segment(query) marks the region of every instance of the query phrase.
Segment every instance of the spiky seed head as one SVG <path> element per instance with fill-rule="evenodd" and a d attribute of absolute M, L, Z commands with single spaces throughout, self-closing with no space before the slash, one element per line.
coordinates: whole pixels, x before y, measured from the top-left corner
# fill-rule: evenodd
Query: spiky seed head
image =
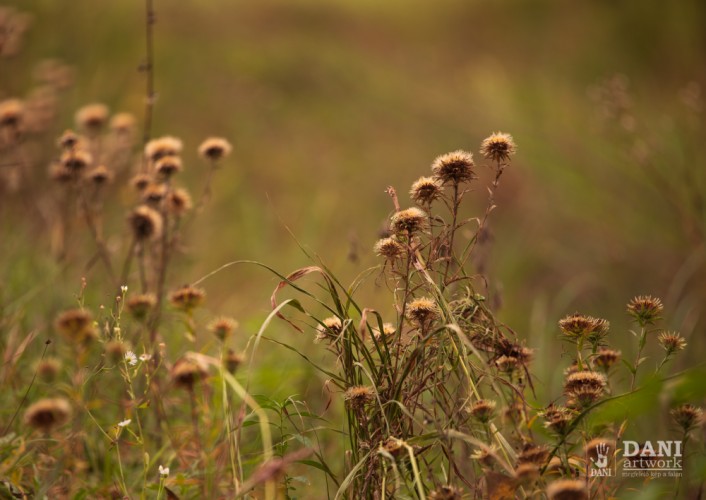
<path fill-rule="evenodd" d="M 546 493 L 548 500 L 588 500 L 589 497 L 585 481 L 572 479 L 559 479 L 549 484 L 546 489 Z"/>
<path fill-rule="evenodd" d="M 113 178 L 113 174 L 105 165 L 100 165 L 90 170 L 86 175 L 86 178 L 90 183 L 96 187 L 101 187 L 111 182 Z"/>
<path fill-rule="evenodd" d="M 145 154 L 147 158 L 153 162 L 155 162 L 164 157 L 169 156 L 176 156 L 181 153 L 183 146 L 182 141 L 177 138 L 169 136 L 159 137 L 148 142 L 145 147 Z"/>
<path fill-rule="evenodd" d="M 112 361 L 116 363 L 123 360 L 126 353 L 129 350 L 125 343 L 117 340 L 111 340 L 104 345 L 104 350 L 107 357 Z"/>
<path fill-rule="evenodd" d="M 76 174 L 60 162 L 52 162 L 49 166 L 49 175 L 50 179 L 60 184 L 64 184 L 70 182 L 76 178 Z"/>
<path fill-rule="evenodd" d="M 510 160 L 510 156 L 515 154 L 516 150 L 516 146 L 511 135 L 500 132 L 495 132 L 482 141 L 480 151 L 484 158 L 499 162 L 506 163 Z"/>
<path fill-rule="evenodd" d="M 167 194 L 168 190 L 167 186 L 163 184 L 155 183 L 151 183 L 142 191 L 141 196 L 143 202 L 153 207 L 158 207 Z"/>
<path fill-rule="evenodd" d="M 386 237 L 388 238 L 383 238 L 377 241 L 374 247 L 374 251 L 376 255 L 383 257 L 389 260 L 395 260 L 404 254 L 404 248 L 395 237 Z"/>
<path fill-rule="evenodd" d="M 227 371 L 232 374 L 236 372 L 239 366 L 243 363 L 244 359 L 244 355 L 237 353 L 230 348 L 223 360 L 223 363 Z"/>
<path fill-rule="evenodd" d="M 0 102 L 0 128 L 7 127 L 17 128 L 21 123 L 24 113 L 24 106 L 21 100 L 15 99 L 9 99 Z"/>
<path fill-rule="evenodd" d="M 66 130 L 57 140 L 57 144 L 60 148 L 65 150 L 72 149 L 78 145 L 80 141 L 80 137 L 72 130 Z"/>
<path fill-rule="evenodd" d="M 175 386 L 191 390 L 196 383 L 206 378 L 208 373 L 205 367 L 194 359 L 187 356 L 176 361 L 172 368 L 170 373 L 171 379 Z"/>
<path fill-rule="evenodd" d="M 77 149 L 75 150 L 65 151 L 61 156 L 60 161 L 63 166 L 74 172 L 79 172 L 84 170 L 92 164 L 93 160 L 92 155 L 86 150 Z"/>
<path fill-rule="evenodd" d="M 393 335 L 396 331 L 396 328 L 392 323 L 386 322 L 383 325 L 383 329 L 381 333 L 379 328 L 372 328 L 372 335 L 378 342 L 384 338 L 382 337 L 387 338 Z"/>
<path fill-rule="evenodd" d="M 670 356 L 675 353 L 684 349 L 687 345 L 686 341 L 679 333 L 675 332 L 666 331 L 661 333 L 658 337 L 658 341 L 660 345 L 664 348 L 667 353 L 667 356 Z"/>
<path fill-rule="evenodd" d="M 432 164 L 432 173 L 443 184 L 448 183 L 457 184 L 471 180 L 476 177 L 473 171 L 474 166 L 474 162 L 472 153 L 461 150 L 457 150 L 437 157 Z"/>
<path fill-rule="evenodd" d="M 602 390 L 606 385 L 606 379 L 604 375 L 595 371 L 584 370 L 580 371 L 577 371 L 568 375 L 565 380 L 564 388 L 566 392 L 570 392 L 580 387 L 590 387 Z"/>
<path fill-rule="evenodd" d="M 429 298 L 425 297 L 421 297 L 413 300 L 407 304 L 406 313 L 407 318 L 416 326 L 423 329 L 427 328 L 432 323 L 440 317 L 440 312 L 436 302 Z"/>
<path fill-rule="evenodd" d="M 530 486 L 536 482 L 540 475 L 540 469 L 536 464 L 532 463 L 524 463 L 518 465 L 514 472 L 515 479 L 519 482 L 518 483 L 524 486 Z"/>
<path fill-rule="evenodd" d="M 161 158 L 155 162 L 155 171 L 161 178 L 168 179 L 177 173 L 182 171 L 183 167 L 181 159 L 177 156 L 166 156 Z"/>
<path fill-rule="evenodd" d="M 132 316 L 139 321 L 143 321 L 146 320 L 153 309 L 156 305 L 157 299 L 155 295 L 150 293 L 145 294 L 140 294 L 129 297 L 126 302 L 127 308 Z"/>
<path fill-rule="evenodd" d="M 208 326 L 209 331 L 216 336 L 219 340 L 223 341 L 232 335 L 234 331 L 238 326 L 238 322 L 230 317 L 220 317 L 213 320 Z"/>
<path fill-rule="evenodd" d="M 574 314 L 567 316 L 559 321 L 559 326 L 563 334 L 573 339 L 584 338 L 588 338 L 591 340 L 599 341 L 608 331 L 610 325 L 606 320 L 584 315 L 575 312 Z"/>
<path fill-rule="evenodd" d="M 170 213 L 178 217 L 182 217 L 187 212 L 192 209 L 193 203 L 190 195 L 186 189 L 182 188 L 176 188 L 169 192 L 166 199 L 167 208 Z"/>
<path fill-rule="evenodd" d="M 410 196 L 415 203 L 422 206 L 427 206 L 440 197 L 443 189 L 441 182 L 433 177 L 426 177 L 422 176 L 416 181 L 412 185 L 410 192 Z"/>
<path fill-rule="evenodd" d="M 205 159 L 212 161 L 217 161 L 229 155 L 232 150 L 231 144 L 225 138 L 211 137 L 203 141 L 198 150 L 199 154 Z"/>
<path fill-rule="evenodd" d="M 496 359 L 495 363 L 499 370 L 509 374 L 515 371 L 518 365 L 519 361 L 517 357 L 511 356 L 502 355 Z"/>
<path fill-rule="evenodd" d="M 468 411 L 472 417 L 476 419 L 482 423 L 487 423 L 494 417 L 497 404 L 495 401 L 482 399 L 476 401 L 472 403 Z"/>
<path fill-rule="evenodd" d="M 170 303 L 176 308 L 185 312 L 189 312 L 198 307 L 202 304 L 206 296 L 206 292 L 203 289 L 187 285 L 172 292 L 169 297 Z"/>
<path fill-rule="evenodd" d="M 153 178 L 148 174 L 143 173 L 139 173 L 134 176 L 130 179 L 130 184 L 138 193 L 142 194 L 147 187 L 153 183 Z"/>
<path fill-rule="evenodd" d="M 391 228 L 395 234 L 406 234 L 410 235 L 423 230 L 426 228 L 427 221 L 427 217 L 426 213 L 415 207 L 414 207 L 396 212 L 391 218 Z"/>
<path fill-rule="evenodd" d="M 541 414 L 545 421 L 545 427 L 560 435 L 564 435 L 569 429 L 571 423 L 576 415 L 574 411 L 568 408 L 561 406 L 549 405 Z"/>
<path fill-rule="evenodd" d="M 691 404 L 685 404 L 671 410 L 670 413 L 674 421 L 684 432 L 688 432 L 703 421 L 703 411 L 702 409 Z"/>
<path fill-rule="evenodd" d="M 495 461 L 494 453 L 498 450 L 495 446 L 491 446 L 488 448 L 475 448 L 470 457 L 471 459 L 477 461 L 481 464 L 486 467 L 492 467 Z"/>
<path fill-rule="evenodd" d="M 462 491 L 458 488 L 451 486 L 442 486 L 429 493 L 430 494 L 426 497 L 430 500 L 462 500 Z"/>
<path fill-rule="evenodd" d="M 338 338 L 342 331 L 342 322 L 336 315 L 323 319 L 322 324 L 318 325 L 316 329 L 317 333 L 315 338 L 315 342 L 320 342 L 324 340 L 334 340 Z"/>
<path fill-rule="evenodd" d="M 541 467 L 546 464 L 550 454 L 548 448 L 539 445 L 535 445 L 531 443 L 526 443 L 517 458 L 518 464 L 531 463 Z"/>
<path fill-rule="evenodd" d="M 104 104 L 96 103 L 84 106 L 76 112 L 75 117 L 76 126 L 80 129 L 90 134 L 97 134 L 106 125 L 109 115 L 109 110 Z"/>
<path fill-rule="evenodd" d="M 161 234 L 162 230 L 162 217 L 160 213 L 146 205 L 142 205 L 134 209 L 128 218 L 128 222 L 132 230 L 133 235 L 136 240 L 141 241 L 158 238 Z"/>
<path fill-rule="evenodd" d="M 87 311 L 83 309 L 71 309 L 63 312 L 58 315 L 54 323 L 57 331 L 70 341 L 77 342 L 81 342 L 93 339 L 96 335 L 92 315 Z"/>
<path fill-rule="evenodd" d="M 637 296 L 630 301 L 627 306 L 627 312 L 642 326 L 653 323 L 660 318 L 663 310 L 663 304 L 659 298 L 654 298 L 651 296 Z"/>
<path fill-rule="evenodd" d="M 599 348 L 593 360 L 595 365 L 599 367 L 605 371 L 607 371 L 619 361 L 621 357 L 621 351 L 611 349 L 607 348 Z"/>
<path fill-rule="evenodd" d="M 46 358 L 40 361 L 37 365 L 37 373 L 41 380 L 47 383 L 53 382 L 56 378 L 62 366 L 61 362 L 59 359 L 51 357 L 52 358 Z"/>
<path fill-rule="evenodd" d="M 110 121 L 110 128 L 113 133 L 119 136 L 127 136 L 132 135 L 135 129 L 136 123 L 135 117 L 131 113 L 122 112 L 114 115 Z"/>
<path fill-rule="evenodd" d="M 344 399 L 348 407 L 354 410 L 359 410 L 374 400 L 375 394 L 374 390 L 370 387 L 364 386 L 353 386 L 346 390 L 344 395 Z"/>
<path fill-rule="evenodd" d="M 46 433 L 50 432 L 54 428 L 62 425 L 68 421 L 72 411 L 70 403 L 65 398 L 46 398 L 38 401 L 26 409 L 24 416 L 24 420 L 25 424 Z"/>

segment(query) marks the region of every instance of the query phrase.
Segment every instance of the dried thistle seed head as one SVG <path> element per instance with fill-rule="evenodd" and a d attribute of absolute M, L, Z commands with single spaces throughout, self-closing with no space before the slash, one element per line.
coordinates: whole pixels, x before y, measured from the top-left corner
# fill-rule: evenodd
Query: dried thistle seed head
<path fill-rule="evenodd" d="M 171 379 L 175 386 L 191 390 L 196 383 L 206 378 L 208 373 L 206 368 L 200 363 L 189 357 L 185 357 L 176 361 L 172 368 L 170 373 Z"/>
<path fill-rule="evenodd" d="M 19 127 L 22 121 L 24 114 L 24 106 L 21 100 L 15 99 L 9 99 L 0 102 L 0 128 L 9 127 L 17 129 Z"/>
<path fill-rule="evenodd" d="M 324 319 L 320 325 L 318 325 L 316 329 L 317 333 L 315 339 L 317 343 L 323 340 L 334 340 L 338 338 L 342 331 L 342 322 L 337 316 L 333 316 Z"/>
<path fill-rule="evenodd" d="M 495 363 L 499 370 L 509 374 L 515 371 L 517 367 L 519 362 L 518 358 L 511 356 L 502 355 L 495 360 Z"/>
<path fill-rule="evenodd" d="M 186 189 L 182 188 L 177 188 L 170 191 L 167 195 L 166 202 L 167 210 L 172 214 L 178 217 L 182 216 L 187 212 L 192 209 L 193 205 L 191 197 Z"/>
<path fill-rule="evenodd" d="M 427 328 L 432 323 L 440 317 L 440 312 L 436 302 L 429 298 L 425 297 L 421 297 L 413 300 L 407 304 L 406 313 L 406 317 L 416 326 L 423 329 Z"/>
<path fill-rule="evenodd" d="M 71 130 L 67 130 L 57 139 L 57 145 L 61 148 L 65 150 L 74 148 L 78 145 L 80 141 L 80 137 L 76 133 Z"/>
<path fill-rule="evenodd" d="M 515 479 L 519 482 L 518 483 L 524 486 L 529 486 L 535 483 L 539 479 L 540 473 L 540 469 L 536 464 L 532 463 L 524 463 L 518 465 L 514 472 Z"/>
<path fill-rule="evenodd" d="M 113 178 L 113 174 L 105 165 L 100 165 L 87 172 L 86 177 L 87 181 L 91 183 L 94 187 L 101 187 L 111 182 Z"/>
<path fill-rule="evenodd" d="M 198 150 L 199 154 L 205 159 L 212 161 L 217 161 L 229 155 L 232 150 L 231 144 L 223 138 L 211 137 L 203 141 Z"/>
<path fill-rule="evenodd" d="M 619 361 L 621 357 L 621 351 L 619 351 L 607 348 L 599 348 L 593 360 L 594 364 L 599 367 L 605 371 L 607 371 Z"/>
<path fill-rule="evenodd" d="M 134 238 L 139 241 L 154 239 L 160 236 L 162 232 L 162 217 L 159 212 L 147 206 L 143 205 L 134 209 L 128 217 L 128 222 L 132 230 Z"/>
<path fill-rule="evenodd" d="M 660 299 L 649 296 L 637 296 L 630 301 L 627 306 L 627 312 L 642 326 L 653 323 L 660 318 L 663 310 L 663 305 Z"/>
<path fill-rule="evenodd" d="M 79 149 L 65 151 L 61 156 L 60 161 L 63 166 L 74 172 L 79 172 L 84 170 L 92 164 L 93 160 L 92 156 L 88 151 Z"/>
<path fill-rule="evenodd" d="M 117 363 L 123 360 L 126 353 L 129 350 L 125 343 L 117 340 L 113 340 L 105 343 L 104 349 L 106 356 L 112 361 Z"/>
<path fill-rule="evenodd" d="M 352 386 L 345 391 L 344 395 L 344 399 L 348 407 L 354 410 L 359 410 L 374 400 L 375 394 L 374 390 L 370 387 L 364 386 Z"/>
<path fill-rule="evenodd" d="M 429 205 L 441 196 L 443 188 L 442 187 L 441 182 L 434 178 L 422 176 L 411 185 L 410 196 L 414 202 L 422 206 Z"/>
<path fill-rule="evenodd" d="M 609 322 L 603 319 L 595 318 L 590 316 L 582 315 L 577 312 L 572 315 L 567 316 L 559 321 L 560 328 L 566 336 L 574 339 L 583 338 L 589 338 L 598 341 L 608 332 L 609 326 Z"/>
<path fill-rule="evenodd" d="M 230 317 L 220 317 L 213 320 L 208 326 L 209 331 L 216 336 L 219 340 L 223 341 L 232 335 L 234 331 L 238 326 L 238 322 Z"/>
<path fill-rule="evenodd" d="M 545 427 L 555 432 L 560 435 L 565 435 L 568 430 L 571 423 L 576 415 L 574 411 L 568 408 L 561 406 L 549 405 L 541 414 L 545 421 Z"/>
<path fill-rule="evenodd" d="M 92 315 L 88 311 L 81 309 L 71 309 L 63 312 L 58 315 L 55 321 L 55 326 L 56 330 L 69 340 L 75 342 L 81 342 L 92 339 L 96 336 Z"/>
<path fill-rule="evenodd" d="M 593 371 L 584 370 L 582 371 L 578 371 L 570 374 L 565 378 L 564 389 L 566 392 L 570 392 L 582 387 L 589 387 L 602 390 L 606 385 L 606 379 L 603 374 Z"/>
<path fill-rule="evenodd" d="M 518 464 L 531 463 L 541 467 L 545 464 L 549 458 L 549 451 L 546 447 L 530 443 L 526 443 L 518 456 Z"/>
<path fill-rule="evenodd" d="M 430 500 L 462 500 L 462 491 L 458 488 L 451 486 L 441 486 L 435 490 L 430 493 L 427 498 Z"/>
<path fill-rule="evenodd" d="M 383 324 L 383 329 L 381 333 L 379 328 L 372 328 L 372 336 L 378 341 L 382 340 L 384 336 L 384 338 L 388 338 L 392 336 L 396 331 L 396 327 L 391 323 L 387 322 Z"/>
<path fill-rule="evenodd" d="M 390 436 L 385 441 L 380 444 L 380 449 L 391 455 L 396 458 L 406 451 L 404 446 L 406 443 L 401 439 Z"/>
<path fill-rule="evenodd" d="M 566 393 L 567 397 L 567 405 L 572 408 L 575 408 L 580 410 L 588 407 L 603 396 L 604 390 L 589 386 L 580 386 L 573 390 Z"/>
<path fill-rule="evenodd" d="M 149 141 L 145 147 L 145 154 L 147 158 L 153 162 L 155 162 L 164 157 L 169 156 L 175 156 L 181 153 L 183 146 L 181 140 L 177 138 L 169 136 L 165 136 Z"/>
<path fill-rule="evenodd" d="M 415 207 L 414 207 L 396 212 L 391 218 L 391 228 L 395 234 L 406 234 L 410 235 L 423 230 L 426 228 L 427 220 L 427 215 L 421 210 Z"/>
<path fill-rule="evenodd" d="M 497 404 L 495 401 L 482 399 L 476 401 L 471 404 L 468 411 L 472 417 L 476 419 L 482 423 L 487 423 L 494 417 Z"/>
<path fill-rule="evenodd" d="M 128 136 L 132 135 L 135 129 L 136 123 L 135 117 L 131 113 L 121 112 L 113 116 L 110 121 L 110 128 L 113 133 L 120 136 Z"/>
<path fill-rule="evenodd" d="M 484 158 L 499 162 L 506 163 L 510 160 L 510 156 L 515 154 L 516 150 L 516 146 L 511 135 L 500 132 L 495 132 L 482 141 L 480 151 Z"/>
<path fill-rule="evenodd" d="M 687 345 L 687 343 L 683 337 L 679 333 L 675 332 L 666 331 L 661 333 L 658 337 L 658 341 L 660 345 L 664 348 L 667 353 L 667 356 L 670 356 L 676 352 L 683 350 Z"/>
<path fill-rule="evenodd" d="M 546 489 L 546 493 L 548 500 L 588 500 L 589 497 L 585 481 L 581 480 L 567 479 L 559 479 L 549 484 Z"/>
<path fill-rule="evenodd" d="M 24 420 L 25 424 L 46 433 L 50 432 L 54 428 L 62 425 L 68 421 L 72 411 L 70 403 L 66 399 L 60 398 L 46 398 L 38 401 L 26 409 L 24 416 Z"/>
<path fill-rule="evenodd" d="M 49 175 L 50 179 L 60 184 L 64 184 L 75 179 L 76 177 L 75 173 L 69 169 L 59 162 L 52 162 L 49 166 Z"/>
<path fill-rule="evenodd" d="M 241 354 L 229 349 L 226 355 L 223 360 L 223 363 L 227 371 L 232 374 L 235 373 L 244 360 L 244 356 Z"/>
<path fill-rule="evenodd" d="M 490 467 L 494 465 L 495 460 L 494 453 L 498 450 L 494 445 L 487 448 L 476 448 L 470 456 L 470 458 L 477 461 L 481 464 L 486 467 Z"/>
<path fill-rule="evenodd" d="M 185 312 L 189 312 L 201 305 L 205 298 L 206 294 L 204 290 L 199 288 L 187 285 L 170 293 L 169 299 L 172 305 L 176 308 Z"/>
<path fill-rule="evenodd" d="M 443 183 L 450 183 L 457 184 L 472 180 L 475 176 L 473 171 L 474 165 L 473 157 L 472 153 L 459 150 L 439 156 L 435 159 L 432 165 L 432 174 Z"/>
<path fill-rule="evenodd" d="M 149 293 L 147 294 L 141 294 L 132 296 L 128 298 L 126 304 L 128 310 L 133 317 L 139 321 L 143 321 L 147 319 L 152 310 L 156 306 L 157 300 L 154 294 Z"/>
<path fill-rule="evenodd" d="M 376 255 L 383 257 L 389 260 L 395 260 L 404 254 L 404 248 L 395 237 L 387 237 L 377 241 L 374 247 L 374 251 Z"/>
<path fill-rule="evenodd" d="M 688 432 L 703 421 L 703 411 L 702 409 L 691 404 L 685 404 L 671 410 L 670 413 L 674 421 L 684 432 Z"/>
<path fill-rule="evenodd" d="M 47 383 L 53 382 L 56 378 L 61 369 L 62 365 L 60 360 L 52 357 L 44 359 L 39 362 L 36 367 L 37 373 L 41 380 Z"/>
<path fill-rule="evenodd" d="M 163 178 L 167 179 L 171 177 L 175 174 L 181 172 L 183 168 L 181 159 L 177 156 L 166 156 L 161 158 L 155 162 L 155 170 L 158 175 Z"/>
<path fill-rule="evenodd" d="M 168 188 L 163 184 L 155 183 L 151 183 L 142 191 L 141 196 L 143 202 L 153 207 L 157 207 L 164 199 L 167 194 Z"/>
<path fill-rule="evenodd" d="M 84 106 L 77 111 L 75 117 L 76 126 L 87 133 L 92 134 L 98 133 L 107 123 L 109 115 L 109 110 L 104 104 L 96 103 Z"/>
<path fill-rule="evenodd" d="M 130 179 L 130 184 L 137 192 L 141 194 L 147 187 L 153 183 L 153 179 L 150 175 L 143 173 L 138 173 Z"/>

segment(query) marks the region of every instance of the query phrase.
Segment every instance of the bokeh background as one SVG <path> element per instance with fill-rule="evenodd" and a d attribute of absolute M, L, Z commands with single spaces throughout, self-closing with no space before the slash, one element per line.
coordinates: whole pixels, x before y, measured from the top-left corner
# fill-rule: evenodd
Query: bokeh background
<path fill-rule="evenodd" d="M 706 3 L 696 0 L 673 2 L 550 1 L 292 0 L 243 1 L 224 0 L 156 2 L 155 81 L 158 93 L 153 133 L 180 136 L 186 144 L 184 181 L 199 186 L 206 172 L 195 151 L 202 139 L 213 134 L 229 138 L 235 150 L 219 173 L 210 205 L 194 225 L 171 285 L 195 280 L 228 261 L 254 259 L 286 273 L 312 263 L 299 244 L 326 263 L 345 284 L 378 262 L 370 250 L 393 207 L 384 188 L 395 185 L 405 206 L 410 183 L 428 171 L 435 156 L 458 148 L 476 151 L 482 139 L 495 130 L 513 134 L 519 151 L 503 177 L 490 225 L 491 237 L 481 249 L 489 296 L 502 319 L 541 354 L 535 371 L 540 386 L 559 392 L 563 345 L 558 339 L 557 319 L 576 311 L 608 318 L 612 324 L 612 342 L 632 358 L 634 345 L 624 304 L 636 294 L 654 294 L 666 302 L 665 326 L 683 332 L 692 347 L 675 362 L 678 368 L 701 363 L 705 351 L 703 305 L 706 298 L 704 123 L 703 87 L 706 77 Z M 31 86 L 32 65 L 45 57 L 59 58 L 75 67 L 75 84 L 62 101 L 56 133 L 71 126 L 74 110 L 90 102 L 105 102 L 113 111 L 128 111 L 142 117 L 144 97 L 144 3 L 117 2 L 31 0 L 5 3 L 33 13 L 23 53 L 1 64 L 2 96 L 23 95 Z M 269 311 L 269 295 L 278 280 L 256 267 L 235 266 L 207 279 L 208 312 L 238 317 L 246 334 L 253 334 Z M 36 285 L 30 277 L 51 267 L 42 241 L 33 241 L 34 254 L 18 241 L 23 230 L 5 221 L 2 235 L 7 294 L 25 293 Z M 305 392 L 321 385 L 308 379 L 309 369 L 275 348 L 264 380 L 271 390 L 291 393 L 293 379 Z M 376 272 L 359 292 L 361 304 L 389 312 L 389 297 Z M 486 203 L 489 171 L 478 161 L 479 178 L 469 199 L 468 216 L 481 215 Z M 273 325 L 273 335 L 291 336 L 302 346 L 312 341 L 281 324 Z M 81 265 L 60 275 L 78 288 Z M 51 300 L 46 290 L 36 300 Z"/>

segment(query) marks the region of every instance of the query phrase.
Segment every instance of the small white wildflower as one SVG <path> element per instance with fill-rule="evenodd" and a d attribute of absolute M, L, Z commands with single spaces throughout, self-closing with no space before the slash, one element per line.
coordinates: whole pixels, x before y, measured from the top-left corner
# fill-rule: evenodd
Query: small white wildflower
<path fill-rule="evenodd" d="M 161 465 L 159 465 L 159 473 L 160 475 L 165 477 L 169 476 L 170 471 L 169 467 L 164 467 Z"/>
<path fill-rule="evenodd" d="M 132 351 L 127 351 L 125 354 L 125 359 L 128 364 L 132 366 L 136 365 L 137 363 L 137 358 L 134 352 Z"/>
<path fill-rule="evenodd" d="M 127 419 L 118 423 L 117 425 L 122 428 L 126 427 L 131 423 L 131 419 Z"/>
<path fill-rule="evenodd" d="M 124 294 L 126 294 L 128 290 L 128 286 L 126 285 L 122 285 L 121 288 L 121 292 Z"/>
<path fill-rule="evenodd" d="M 145 362 L 149 361 L 152 357 L 151 355 L 145 353 L 141 355 L 140 354 L 139 360 L 143 362 Z"/>

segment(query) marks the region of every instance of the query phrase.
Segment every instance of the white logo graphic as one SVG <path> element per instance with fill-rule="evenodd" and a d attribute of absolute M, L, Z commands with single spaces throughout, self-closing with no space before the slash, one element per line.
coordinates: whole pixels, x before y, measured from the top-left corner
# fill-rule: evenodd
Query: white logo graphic
<path fill-rule="evenodd" d="M 590 469 L 590 477 L 604 477 L 613 475 L 613 471 L 611 467 L 609 467 L 610 457 L 610 446 L 606 443 L 599 443 L 595 449 L 596 459 L 592 456 L 589 457 L 592 463 L 592 467 Z"/>

